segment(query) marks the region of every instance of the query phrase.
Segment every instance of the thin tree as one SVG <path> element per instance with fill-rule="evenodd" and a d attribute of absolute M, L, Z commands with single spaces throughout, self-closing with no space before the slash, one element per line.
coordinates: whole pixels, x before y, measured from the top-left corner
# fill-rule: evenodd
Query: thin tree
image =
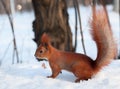
<path fill-rule="evenodd" d="M 80 9 L 79 5 L 78 0 L 74 0 L 75 5 L 77 10 L 78 16 L 80 27 L 80 31 L 82 44 L 84 54 L 86 55 L 86 51 L 84 41 L 84 37 L 82 29 L 81 18 L 80 13 Z"/>
<path fill-rule="evenodd" d="M 78 26 L 77 28 L 78 24 L 78 16 L 77 11 L 76 4 L 75 0 L 73 0 L 73 3 L 75 11 L 75 42 L 73 51 L 75 52 L 77 47 L 77 36 Z"/>
<path fill-rule="evenodd" d="M 13 49 L 14 47 L 13 53 L 13 57 L 12 64 L 14 64 L 15 53 L 16 53 L 17 63 L 19 63 L 19 58 L 17 46 L 16 41 L 14 30 L 13 21 L 12 17 L 10 15 L 9 11 L 7 9 L 5 4 L 3 0 L 1 0 L 1 2 L 7 15 L 11 26 L 13 38 Z"/>

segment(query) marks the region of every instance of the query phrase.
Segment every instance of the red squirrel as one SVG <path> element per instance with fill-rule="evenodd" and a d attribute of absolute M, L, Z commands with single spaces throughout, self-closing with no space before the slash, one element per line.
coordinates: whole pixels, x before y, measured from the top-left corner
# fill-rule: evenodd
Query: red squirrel
<path fill-rule="evenodd" d="M 108 20 L 104 11 L 105 10 L 95 10 L 97 11 L 93 11 L 93 13 L 92 20 L 90 20 L 90 24 L 91 28 L 90 33 L 91 31 L 91 35 L 96 44 L 97 48 L 98 51 L 96 60 L 91 59 L 91 58 L 86 55 L 78 53 L 70 52 L 61 51 L 53 47 L 50 42 L 50 38 L 48 34 L 45 33 L 42 35 L 41 42 L 40 46 L 37 49 L 35 54 L 36 58 L 41 59 L 47 59 L 49 61 L 49 65 L 50 65 L 52 71 L 52 75 L 47 77 L 50 78 L 54 78 L 60 73 L 62 69 L 65 70 L 72 72 L 77 78 L 75 81 L 75 82 L 79 82 L 81 80 L 86 80 L 90 78 L 94 75 L 99 72 L 101 68 L 108 65 L 111 61 L 112 60 L 115 58 L 116 54 L 116 43 L 115 43 L 111 29 L 108 23 Z"/>

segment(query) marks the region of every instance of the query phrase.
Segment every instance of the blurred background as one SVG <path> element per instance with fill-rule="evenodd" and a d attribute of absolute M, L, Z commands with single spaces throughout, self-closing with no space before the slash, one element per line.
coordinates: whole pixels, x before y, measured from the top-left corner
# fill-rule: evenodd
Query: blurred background
<path fill-rule="evenodd" d="M 14 12 L 26 12 L 27 11 L 28 12 L 33 11 L 32 2 L 32 0 L 4 0 L 5 4 L 6 4 L 7 8 L 9 11 L 10 13 L 11 9 L 10 3 L 13 3 L 14 4 L 14 8 L 12 8 L 16 11 Z M 114 6 L 113 10 L 119 13 L 120 10 L 119 5 L 119 0 L 105 0 L 105 4 L 108 5 L 113 5 Z M 80 4 L 84 5 L 85 6 L 89 6 L 91 1 L 92 0 L 78 0 Z M 69 7 L 73 7 L 73 0 L 66 0 L 68 8 Z M 5 14 L 5 11 L 3 7 L 1 1 L 0 3 L 0 14 Z"/>

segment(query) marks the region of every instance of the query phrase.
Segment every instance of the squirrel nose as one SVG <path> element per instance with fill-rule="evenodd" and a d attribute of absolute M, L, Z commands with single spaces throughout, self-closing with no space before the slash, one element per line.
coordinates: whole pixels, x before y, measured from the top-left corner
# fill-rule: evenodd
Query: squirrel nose
<path fill-rule="evenodd" d="M 37 57 L 36 53 L 35 52 L 34 56 Z"/>

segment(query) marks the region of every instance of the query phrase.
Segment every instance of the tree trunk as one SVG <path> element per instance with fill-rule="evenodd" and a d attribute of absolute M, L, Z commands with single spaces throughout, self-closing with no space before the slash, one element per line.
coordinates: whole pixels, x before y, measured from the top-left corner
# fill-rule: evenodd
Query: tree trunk
<path fill-rule="evenodd" d="M 114 11 L 115 11 L 120 13 L 119 0 L 114 0 Z"/>
<path fill-rule="evenodd" d="M 50 35 L 51 39 L 51 44 L 58 49 L 68 51 L 72 51 L 73 47 L 72 46 L 72 35 L 69 25 L 68 21 L 68 17 L 67 8 L 65 0 L 32 0 L 34 10 L 35 14 L 35 20 L 33 22 L 33 30 L 35 34 L 35 38 L 34 40 L 37 44 L 38 45 L 40 44 L 40 40 L 43 33 L 45 32 Z"/>

